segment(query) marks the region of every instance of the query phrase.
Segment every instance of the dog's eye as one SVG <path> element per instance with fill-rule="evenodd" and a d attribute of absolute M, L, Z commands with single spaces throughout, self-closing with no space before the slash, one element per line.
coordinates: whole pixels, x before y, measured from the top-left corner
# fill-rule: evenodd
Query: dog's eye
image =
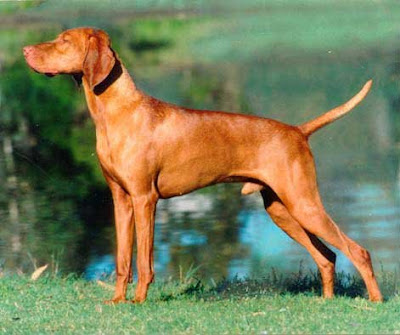
<path fill-rule="evenodd" d="M 69 43 L 70 41 L 70 40 L 69 36 L 65 36 L 63 37 L 62 38 L 62 42 Z"/>

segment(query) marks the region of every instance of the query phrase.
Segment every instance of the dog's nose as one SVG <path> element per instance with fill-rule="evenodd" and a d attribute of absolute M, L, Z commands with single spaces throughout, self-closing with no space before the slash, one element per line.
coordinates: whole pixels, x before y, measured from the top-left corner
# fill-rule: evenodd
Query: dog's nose
<path fill-rule="evenodd" d="M 33 48 L 32 46 L 25 46 L 23 49 L 23 54 L 26 56 L 30 54 L 32 52 Z"/>

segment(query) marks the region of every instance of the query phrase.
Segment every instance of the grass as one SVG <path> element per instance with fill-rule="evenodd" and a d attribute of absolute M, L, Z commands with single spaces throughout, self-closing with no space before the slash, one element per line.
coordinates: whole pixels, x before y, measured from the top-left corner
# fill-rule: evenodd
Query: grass
<path fill-rule="evenodd" d="M 104 334 L 166 333 L 181 334 L 211 334 L 251 333 L 258 334 L 289 333 L 389 333 L 400 334 L 400 299 L 394 276 L 388 276 L 383 280 L 387 295 L 384 304 L 374 304 L 360 297 L 346 297 L 364 293 L 359 279 L 343 274 L 338 276 L 336 289 L 341 295 L 331 300 L 324 300 L 319 295 L 318 276 L 299 273 L 288 277 L 273 273 L 261 280 L 239 280 L 225 281 L 208 286 L 190 276 L 182 276 L 180 281 L 157 282 L 151 287 L 148 301 L 142 305 L 124 304 L 112 306 L 102 303 L 112 295 L 112 283 L 101 285 L 71 276 L 65 278 L 46 276 L 34 282 L 24 276 L 6 276 L 0 279 L 0 332 L 17 334 L 48 333 Z M 132 298 L 134 288 L 130 287 L 128 294 Z"/>

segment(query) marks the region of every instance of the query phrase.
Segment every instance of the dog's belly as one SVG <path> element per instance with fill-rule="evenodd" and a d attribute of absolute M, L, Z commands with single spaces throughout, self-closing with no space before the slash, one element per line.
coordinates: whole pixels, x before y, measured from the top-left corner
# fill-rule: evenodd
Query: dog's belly
<path fill-rule="evenodd" d="M 213 173 L 213 171 L 196 171 L 192 170 L 190 174 L 184 174 L 180 171 L 176 171 L 176 173 L 164 174 L 161 173 L 157 181 L 157 187 L 160 197 L 165 199 L 186 194 L 201 188 L 220 183 L 250 182 L 258 181 L 257 180 L 254 173 L 248 172 L 237 172 L 235 175 L 218 173 Z"/>
<path fill-rule="evenodd" d="M 190 140 L 177 146 L 170 143 L 171 154 L 164 149 L 164 154 L 157 180 L 157 187 L 159 194 L 162 198 L 168 198 L 189 193 L 195 190 L 211 185 L 219 183 L 244 182 L 260 180 L 260 176 L 265 174 L 266 170 L 270 164 L 268 162 L 268 155 L 263 153 L 265 146 L 259 143 L 251 143 L 247 141 L 232 140 L 228 142 L 221 141 L 216 141 L 211 137 L 207 138 L 203 137 Z M 194 143 L 197 145 L 187 144 L 189 143 Z"/>

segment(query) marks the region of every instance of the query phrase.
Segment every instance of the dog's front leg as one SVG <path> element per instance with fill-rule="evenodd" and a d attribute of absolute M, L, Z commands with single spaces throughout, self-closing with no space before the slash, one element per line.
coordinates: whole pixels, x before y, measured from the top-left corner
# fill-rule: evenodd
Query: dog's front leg
<path fill-rule="evenodd" d="M 106 178 L 112 193 L 114 204 L 114 210 L 117 244 L 117 254 L 116 269 L 117 279 L 115 291 L 113 298 L 105 303 L 117 303 L 126 301 L 126 295 L 127 285 L 132 276 L 132 256 L 134 236 L 135 220 L 134 222 L 133 207 L 131 197 L 116 183 L 111 179 L 106 177 Z"/>
<path fill-rule="evenodd" d="M 158 197 L 153 194 L 149 194 L 145 195 L 139 196 L 133 198 L 134 212 L 136 227 L 137 249 L 137 260 L 138 284 L 136 288 L 134 302 L 137 303 L 141 303 L 146 299 L 148 287 L 154 278 L 153 257 L 154 233 L 155 210 Z"/>

